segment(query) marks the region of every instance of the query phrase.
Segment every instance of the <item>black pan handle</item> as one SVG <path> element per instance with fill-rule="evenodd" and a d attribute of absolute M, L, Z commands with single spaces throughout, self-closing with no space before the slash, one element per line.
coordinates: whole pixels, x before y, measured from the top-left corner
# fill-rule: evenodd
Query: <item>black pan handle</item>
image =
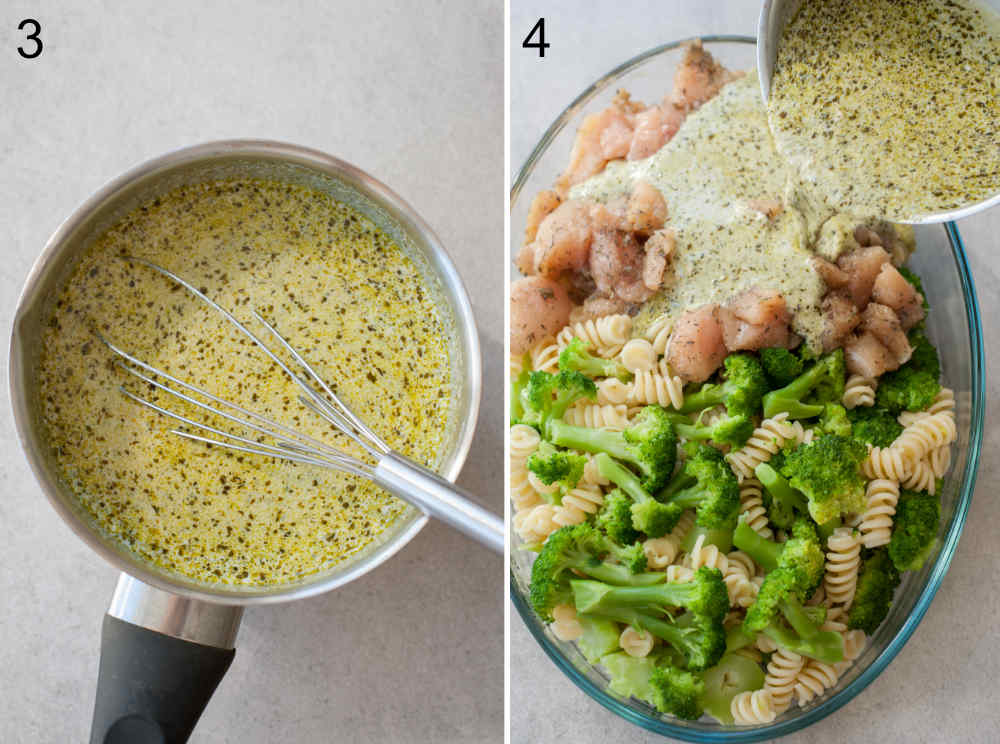
<path fill-rule="evenodd" d="M 100 665 L 90 743 L 95 744 L 182 744 L 187 741 L 212 695 L 231 664 L 235 654 L 233 644 L 243 608 L 215 605 L 176 596 L 154 588 L 123 574 L 110 609 L 103 622 Z"/>

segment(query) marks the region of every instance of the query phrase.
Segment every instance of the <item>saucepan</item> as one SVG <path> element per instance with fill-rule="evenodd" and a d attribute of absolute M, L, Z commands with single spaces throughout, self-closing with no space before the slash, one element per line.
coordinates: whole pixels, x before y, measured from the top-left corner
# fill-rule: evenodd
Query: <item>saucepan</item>
<path fill-rule="evenodd" d="M 37 387 L 41 329 L 60 286 L 68 279 L 82 252 L 110 226 L 141 203 L 180 186 L 228 177 L 259 177 L 315 187 L 364 213 L 412 257 L 446 321 L 455 330 L 449 424 L 436 470 L 446 479 L 455 480 L 467 456 L 477 419 L 481 388 L 481 363 L 477 330 L 467 295 L 455 268 L 434 232 L 400 197 L 360 169 L 321 152 L 278 142 L 238 140 L 209 143 L 175 151 L 144 163 L 111 182 L 80 206 L 54 233 L 29 274 L 16 311 L 10 349 L 10 385 L 14 416 L 21 445 L 42 489 L 53 507 L 83 541 L 122 572 L 103 623 L 100 669 L 90 742 L 139 744 L 185 741 L 234 656 L 237 633 L 245 606 L 284 602 L 317 595 L 358 578 L 395 554 L 420 531 L 429 517 L 412 506 L 398 518 L 378 541 L 330 569 L 293 583 L 248 588 L 200 582 L 143 560 L 97 525 L 59 474 L 40 418 Z"/>

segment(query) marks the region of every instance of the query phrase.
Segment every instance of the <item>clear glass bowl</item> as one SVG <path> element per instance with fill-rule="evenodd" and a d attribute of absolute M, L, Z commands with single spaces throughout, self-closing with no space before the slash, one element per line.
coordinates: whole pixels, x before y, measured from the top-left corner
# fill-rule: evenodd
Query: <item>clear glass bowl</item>
<path fill-rule="evenodd" d="M 607 709 L 648 730 L 693 742 L 748 742 L 768 739 L 797 731 L 838 709 L 859 693 L 881 673 L 906 643 L 925 613 L 947 571 L 959 539 L 972 497 L 982 439 L 984 412 L 984 358 L 981 326 L 974 286 L 961 238 L 954 222 L 917 228 L 918 249 L 910 264 L 921 275 L 931 309 L 928 324 L 930 336 L 939 347 L 945 383 L 956 391 L 958 438 L 950 471 L 945 478 L 942 493 L 942 535 L 937 547 L 920 572 L 905 575 L 887 619 L 870 640 L 867 649 L 832 690 L 803 708 L 794 707 L 770 724 L 754 727 L 726 727 L 711 721 L 688 722 L 659 714 L 655 709 L 632 698 L 626 699 L 607 690 L 608 680 L 601 670 L 589 665 L 573 644 L 559 641 L 537 617 L 527 601 L 532 553 L 516 550 L 519 539 L 512 535 L 511 568 L 511 598 L 529 630 L 554 662 L 577 685 Z M 551 185 L 567 162 L 573 139 L 584 115 L 607 106 L 619 88 L 625 88 L 638 100 L 657 101 L 668 90 L 684 41 L 678 41 L 649 50 L 617 67 L 590 86 L 552 123 L 520 171 L 511 192 L 512 256 L 518 251 L 529 204 L 535 193 Z M 731 69 L 748 69 L 754 66 L 755 39 L 739 36 L 703 37 L 706 48 Z"/>

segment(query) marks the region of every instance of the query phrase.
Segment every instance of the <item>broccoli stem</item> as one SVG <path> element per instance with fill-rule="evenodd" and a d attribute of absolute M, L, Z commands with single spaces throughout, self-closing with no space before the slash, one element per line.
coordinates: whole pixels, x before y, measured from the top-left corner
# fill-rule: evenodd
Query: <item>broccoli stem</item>
<path fill-rule="evenodd" d="M 685 395 L 683 404 L 680 410 L 681 413 L 691 413 L 713 407 L 724 402 L 726 397 L 726 389 L 723 384 L 718 385 L 706 384 L 698 391 Z"/>
<path fill-rule="evenodd" d="M 767 572 L 774 570 L 778 565 L 778 561 L 784 545 L 759 536 L 741 517 L 733 534 L 733 544 L 738 548 L 749 555 Z"/>
<path fill-rule="evenodd" d="M 806 513 L 808 506 L 808 502 L 804 494 L 793 488 L 787 479 L 779 473 L 767 463 L 761 463 L 755 469 L 755 474 L 774 501 L 780 502 L 782 506 L 788 509 L 794 509 L 802 513 Z"/>
<path fill-rule="evenodd" d="M 600 474 L 614 483 L 638 504 L 656 500 L 650 494 L 643 489 L 638 478 L 629 470 L 615 461 L 606 452 L 599 452 L 595 458 Z"/>
<path fill-rule="evenodd" d="M 605 583 L 624 587 L 646 587 L 663 583 L 666 579 L 666 573 L 660 572 L 632 573 L 628 567 L 621 565 L 594 561 L 588 557 L 588 560 L 582 562 L 575 567 L 589 577 Z"/>
<path fill-rule="evenodd" d="M 591 614 L 622 609 L 649 610 L 663 611 L 667 607 L 677 607 L 686 606 L 700 589 L 695 583 L 659 583 L 654 586 L 615 586 L 605 585 L 595 582 L 585 582 L 577 580 L 573 584 L 578 611 Z"/>
<path fill-rule="evenodd" d="M 696 523 L 688 532 L 685 536 L 681 544 L 682 549 L 688 553 L 692 550 L 699 537 L 704 536 L 703 545 L 714 545 L 721 551 L 727 553 L 732 549 L 734 532 L 732 528 L 706 528 Z"/>
<path fill-rule="evenodd" d="M 824 523 L 817 525 L 817 534 L 820 540 L 825 543 L 825 542 L 832 534 L 836 528 L 842 526 L 842 517 L 838 516 Z"/>
<path fill-rule="evenodd" d="M 782 613 L 796 632 L 805 640 L 812 640 L 816 638 L 819 632 L 819 628 L 810 618 L 800 603 L 793 598 L 790 597 L 781 604 Z"/>
<path fill-rule="evenodd" d="M 627 444 L 620 433 L 602 429 L 596 429 L 571 425 L 559 420 L 552 420 L 549 425 L 549 434 L 553 443 L 563 447 L 579 450 L 595 454 L 605 452 L 614 457 L 621 459 L 630 459 L 626 448 Z"/>
<path fill-rule="evenodd" d="M 843 638 L 840 633 L 829 631 L 818 631 L 814 637 L 810 639 L 801 638 L 793 630 L 785 628 L 773 622 L 762 631 L 778 645 L 792 652 L 829 664 L 835 664 L 844 659 Z"/>
<path fill-rule="evenodd" d="M 813 389 L 827 373 L 826 365 L 821 362 L 816 362 L 811 368 L 784 387 L 773 391 L 764 396 L 764 417 L 771 417 L 782 411 L 788 411 L 790 419 L 809 418 L 817 416 L 824 410 L 823 404 L 805 404 L 801 400 L 811 393 Z"/>

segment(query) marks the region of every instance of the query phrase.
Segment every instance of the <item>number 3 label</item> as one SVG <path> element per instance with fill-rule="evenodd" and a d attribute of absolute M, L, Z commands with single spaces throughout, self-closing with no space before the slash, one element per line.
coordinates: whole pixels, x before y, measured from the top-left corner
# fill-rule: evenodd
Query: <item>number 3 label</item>
<path fill-rule="evenodd" d="M 26 50 L 23 46 L 19 46 L 17 50 L 20 56 L 26 59 L 33 59 L 39 56 L 43 49 L 43 44 L 40 37 L 41 29 L 40 23 L 34 19 L 29 18 L 22 21 L 18 26 L 18 30 L 23 31 L 31 31 L 26 35 L 25 40 L 34 43 Z"/>

